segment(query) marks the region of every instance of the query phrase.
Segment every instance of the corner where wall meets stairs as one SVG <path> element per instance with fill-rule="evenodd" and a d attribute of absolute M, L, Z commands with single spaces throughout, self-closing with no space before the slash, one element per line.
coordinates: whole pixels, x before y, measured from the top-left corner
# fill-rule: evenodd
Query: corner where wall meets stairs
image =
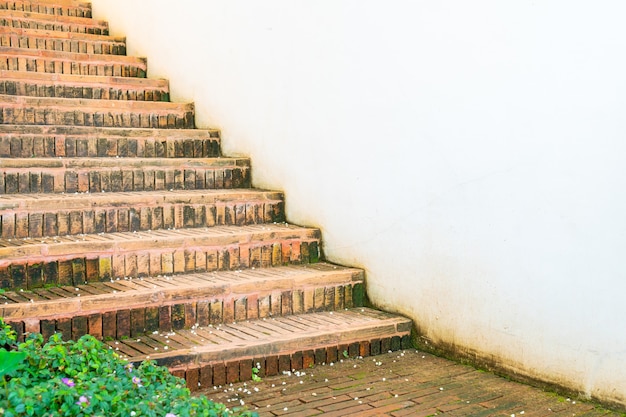
<path fill-rule="evenodd" d="M 286 223 L 282 193 L 251 188 L 249 159 L 221 156 L 219 131 L 195 129 L 193 103 L 171 103 L 167 80 L 149 78 L 146 59 L 126 56 L 125 38 L 109 36 L 107 22 L 91 19 L 91 5 L 77 0 L 0 0 L 0 289 L 0 314 L 22 337 L 36 331 L 48 337 L 58 331 L 68 340 L 90 333 L 133 362 L 152 358 L 186 380 L 191 389 L 251 379 L 253 366 L 260 364 L 260 376 L 336 361 L 343 354 L 366 356 L 410 346 L 410 320 L 365 307 L 364 278 L 362 270 L 330 264 L 320 259 L 320 231 Z"/>

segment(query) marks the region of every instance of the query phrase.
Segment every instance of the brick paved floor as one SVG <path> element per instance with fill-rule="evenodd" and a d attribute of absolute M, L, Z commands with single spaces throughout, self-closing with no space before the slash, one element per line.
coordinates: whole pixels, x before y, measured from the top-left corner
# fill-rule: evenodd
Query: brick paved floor
<path fill-rule="evenodd" d="M 260 416 L 312 416 L 316 415 L 333 416 L 467 416 L 538 417 L 545 416 L 564 417 L 568 416 L 589 417 L 603 416 L 617 417 L 626 415 L 602 409 L 593 404 L 561 397 L 484 372 L 412 349 L 361 359 L 347 359 L 333 365 L 318 366 L 301 372 L 263 378 L 261 382 L 249 382 L 214 388 L 201 392 L 213 400 L 223 402 L 232 407 L 238 406 L 243 402 L 249 409 L 258 411 Z"/>

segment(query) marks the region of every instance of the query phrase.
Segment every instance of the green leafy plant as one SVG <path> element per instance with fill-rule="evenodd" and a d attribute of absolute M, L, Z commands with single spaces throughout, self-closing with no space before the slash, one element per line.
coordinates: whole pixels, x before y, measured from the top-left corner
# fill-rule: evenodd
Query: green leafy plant
<path fill-rule="evenodd" d="M 257 414 L 241 409 L 229 410 L 224 404 L 212 402 L 205 397 L 192 397 L 183 380 L 171 375 L 165 367 L 158 366 L 152 361 L 145 361 L 137 366 L 119 358 L 117 354 L 92 336 L 83 336 L 77 341 L 63 341 L 58 334 L 53 335 L 47 343 L 40 334 L 30 335 L 24 343 L 17 344 L 14 332 L 0 320 L 0 341 L 6 341 L 13 351 L 0 350 L 0 375 L 5 386 L 0 392 L 0 417 L 78 416 L 193 417 L 255 416 Z"/>
<path fill-rule="evenodd" d="M 25 359 L 26 355 L 24 352 L 10 352 L 0 348 L 0 376 L 4 381 L 4 376 L 8 373 L 16 369 L 21 362 Z"/>
<path fill-rule="evenodd" d="M 252 370 L 252 379 L 254 382 L 258 382 L 262 381 L 262 378 L 258 375 L 260 371 L 257 367 L 253 367 Z"/>
<path fill-rule="evenodd" d="M 10 350 L 11 346 L 15 346 L 17 339 L 17 335 L 13 329 L 0 318 L 0 348 L 4 348 L 6 350 Z"/>
<path fill-rule="evenodd" d="M 342 354 L 344 358 L 348 358 L 349 356 L 347 349 L 346 351 L 345 349 L 342 353 Z"/>

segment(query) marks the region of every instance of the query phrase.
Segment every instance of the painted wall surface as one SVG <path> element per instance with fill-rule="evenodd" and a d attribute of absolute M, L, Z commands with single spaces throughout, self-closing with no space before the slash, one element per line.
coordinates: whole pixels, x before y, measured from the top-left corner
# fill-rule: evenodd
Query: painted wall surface
<path fill-rule="evenodd" d="M 589 396 L 626 405 L 626 25 L 626 1 L 612 0 L 597 2 L 574 0 L 513 1 L 485 0 L 247 0 L 92 0 L 96 17 L 109 20 L 113 34 L 127 34 L 130 53 L 148 56 L 149 76 L 170 78 L 174 101 L 195 100 L 198 126 L 222 128 L 226 154 L 251 156 L 255 186 L 285 190 L 289 221 L 322 227 L 325 255 L 333 261 L 366 268 L 369 295 L 378 306 L 413 318 L 424 342 L 477 355 L 515 372 L 570 387 Z"/>

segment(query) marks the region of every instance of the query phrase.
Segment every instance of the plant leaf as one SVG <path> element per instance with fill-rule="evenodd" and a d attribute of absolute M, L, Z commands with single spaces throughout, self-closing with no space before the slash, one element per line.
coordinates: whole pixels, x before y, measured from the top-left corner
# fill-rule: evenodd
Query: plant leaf
<path fill-rule="evenodd" d="M 2 377 L 8 373 L 16 369 L 19 364 L 25 359 L 27 353 L 21 352 L 9 352 L 1 348 L 0 353 L 0 377 Z"/>

